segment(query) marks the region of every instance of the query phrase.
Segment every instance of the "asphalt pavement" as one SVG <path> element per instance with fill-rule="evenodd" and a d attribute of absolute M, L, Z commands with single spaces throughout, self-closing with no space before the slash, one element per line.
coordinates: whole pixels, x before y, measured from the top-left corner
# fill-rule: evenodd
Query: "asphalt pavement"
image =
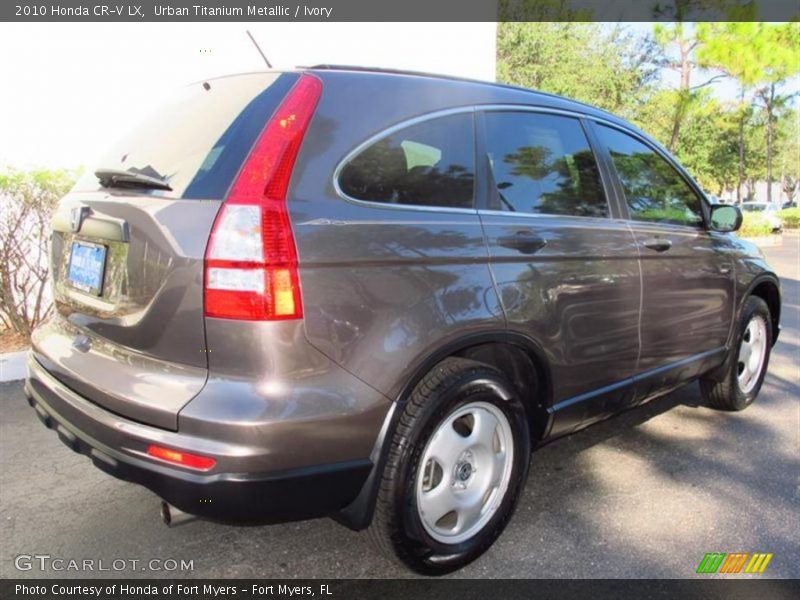
<path fill-rule="evenodd" d="M 800 236 L 786 234 L 782 246 L 764 249 L 768 259 L 782 277 L 784 307 L 781 338 L 773 351 L 769 372 L 757 402 L 742 413 L 720 413 L 707 408 L 695 384 L 535 451 L 523 498 L 507 530 L 485 556 L 453 576 L 479 578 L 623 577 L 627 578 L 692 577 L 706 552 L 773 552 L 773 557 L 762 577 L 800 578 L 800 292 Z M 92 466 L 89 460 L 71 452 L 41 425 L 24 399 L 20 382 L 0 384 L 0 577 L 229 577 L 284 578 L 406 577 L 412 574 L 377 556 L 364 534 L 354 533 L 328 519 L 261 527 L 230 527 L 197 520 L 169 529 L 158 519 L 159 500 L 146 489 L 112 479 Z M 93 572 L 72 569 L 92 560 Z M 178 571 L 182 560 L 192 570 Z"/>

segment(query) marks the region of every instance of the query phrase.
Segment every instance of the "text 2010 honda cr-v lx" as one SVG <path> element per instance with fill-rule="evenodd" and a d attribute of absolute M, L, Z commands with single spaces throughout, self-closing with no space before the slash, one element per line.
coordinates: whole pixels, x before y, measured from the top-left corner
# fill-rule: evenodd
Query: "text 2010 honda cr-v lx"
<path fill-rule="evenodd" d="M 661 147 L 635 128 L 605 112 L 557 97 L 504 86 L 407 73 L 319 67 L 298 71 L 256 73 L 213 79 L 193 86 L 120 144 L 61 201 L 53 220 L 52 263 L 56 314 L 34 333 L 26 391 L 39 417 L 71 447 L 114 476 L 142 484 L 184 512 L 221 520 L 275 521 L 330 514 L 356 530 L 369 528 L 379 545 L 419 572 L 442 573 L 464 565 L 489 548 L 508 522 L 526 477 L 532 446 L 577 429 L 699 378 L 704 395 L 713 407 L 737 411 L 754 402 L 779 330 L 780 284 L 756 247 L 733 236 L 742 219 L 736 206 L 710 206 L 695 182 Z"/>

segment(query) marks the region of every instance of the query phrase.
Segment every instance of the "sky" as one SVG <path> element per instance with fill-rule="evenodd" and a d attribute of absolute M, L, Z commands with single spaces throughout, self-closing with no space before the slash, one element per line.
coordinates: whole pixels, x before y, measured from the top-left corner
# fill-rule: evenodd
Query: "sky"
<path fill-rule="evenodd" d="M 385 67 L 426 71 L 494 81 L 495 75 L 495 23 L 255 23 L 111 23 L 0 23 L 0 137 L 0 166 L 70 168 L 89 165 L 178 88 L 189 83 L 219 75 L 265 69 L 265 64 L 245 32 L 249 29 L 276 68 L 327 63 Z M 716 96 L 734 100 L 738 92 L 735 81 L 723 79 L 711 86 Z M 627 24 L 639 36 L 652 32 L 652 23 Z M 668 86 L 676 84 L 678 73 L 664 70 L 661 77 Z M 709 75 L 697 71 L 692 84 L 702 83 Z"/>
<path fill-rule="evenodd" d="M 127 131 L 143 119 L 178 87 L 213 76 L 265 69 L 263 61 L 245 32 L 249 29 L 275 68 L 328 63 L 400 68 L 495 80 L 495 23 L 451 23 L 444 30 L 440 23 L 197 23 L 175 24 L 166 23 L 114 24 L 0 23 L 0 161 L 0 166 L 66 168 L 89 165 Z"/>

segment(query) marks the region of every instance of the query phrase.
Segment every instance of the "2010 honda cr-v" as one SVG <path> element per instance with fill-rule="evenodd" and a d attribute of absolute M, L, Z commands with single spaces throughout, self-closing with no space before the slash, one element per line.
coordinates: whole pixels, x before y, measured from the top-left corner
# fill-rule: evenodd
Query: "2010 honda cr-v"
<path fill-rule="evenodd" d="M 742 221 L 738 207 L 710 205 L 695 182 L 666 151 L 640 131 L 610 114 L 562 98 L 506 86 L 415 74 L 323 66 L 303 70 L 239 75 L 197 83 L 119 145 L 61 201 L 53 220 L 52 265 L 56 314 L 34 333 L 26 391 L 38 415 L 64 442 L 116 477 L 142 484 L 182 511 L 220 520 L 276 521 L 329 514 L 356 530 L 369 528 L 379 545 L 419 572 L 436 574 L 460 567 L 486 551 L 507 524 L 526 478 L 532 445 L 570 432 L 698 378 L 710 405 L 736 411 L 752 403 L 760 389 L 779 328 L 780 284 L 756 247 L 731 235 Z"/>

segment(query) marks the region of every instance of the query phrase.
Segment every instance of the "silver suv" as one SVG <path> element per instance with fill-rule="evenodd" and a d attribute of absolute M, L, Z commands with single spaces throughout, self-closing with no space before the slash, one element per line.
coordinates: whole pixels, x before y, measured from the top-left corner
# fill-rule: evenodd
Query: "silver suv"
<path fill-rule="evenodd" d="M 697 379 L 711 406 L 741 411 L 757 396 L 779 328 L 779 281 L 754 246 L 733 236 L 742 218 L 736 206 L 710 205 L 692 178 L 650 137 L 610 114 L 558 97 L 516 88 L 419 74 L 322 66 L 294 71 L 254 73 L 209 80 L 191 86 L 115 149 L 62 200 L 53 219 L 52 266 L 56 314 L 34 333 L 26 392 L 40 419 L 67 444 L 113 476 L 149 487 L 173 509 L 221 521 L 271 522 L 329 514 L 353 529 L 369 529 L 380 547 L 421 573 L 438 574 L 458 568 L 485 552 L 506 526 L 525 481 L 532 448 Z"/>

